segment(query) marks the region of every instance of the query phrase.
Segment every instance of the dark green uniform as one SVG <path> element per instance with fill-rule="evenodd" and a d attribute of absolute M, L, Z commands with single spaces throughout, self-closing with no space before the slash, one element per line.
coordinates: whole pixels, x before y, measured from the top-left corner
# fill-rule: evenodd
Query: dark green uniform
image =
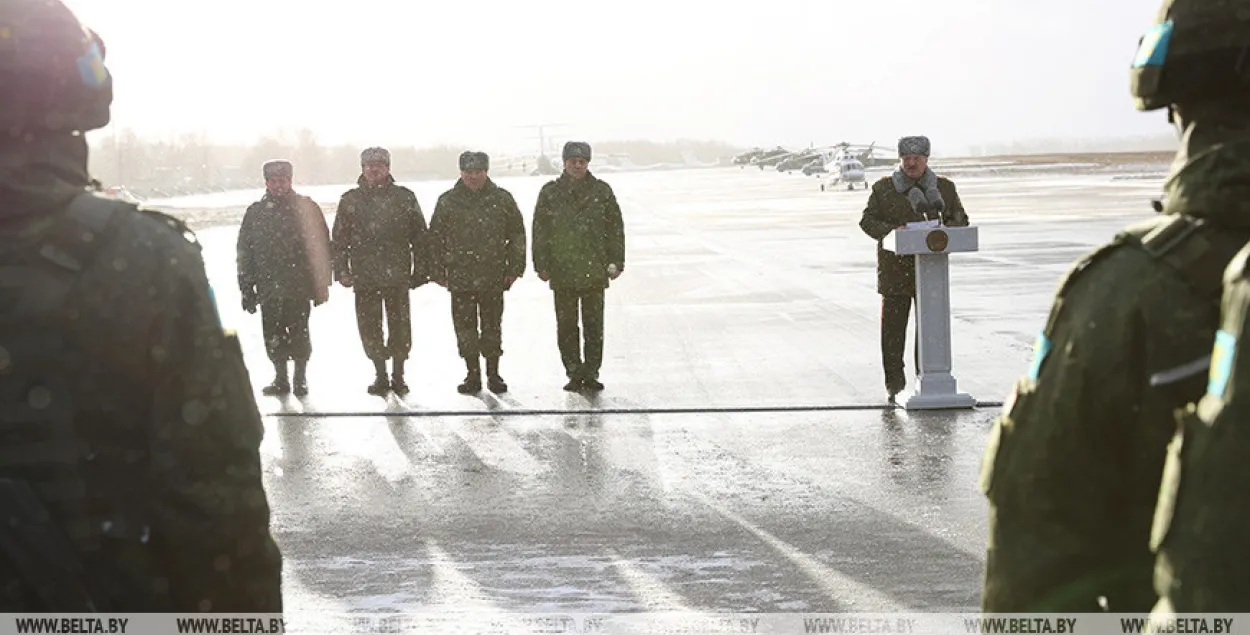
<path fill-rule="evenodd" d="M 1250 469 L 1246 468 L 1247 453 L 1250 449 L 1250 410 L 1247 398 L 1250 373 L 1250 356 L 1244 355 L 1243 339 L 1250 334 L 1250 250 L 1246 247 L 1227 268 L 1221 327 L 1215 338 L 1206 395 L 1180 413 L 1180 427 L 1170 446 L 1160 492 L 1151 544 L 1157 549 L 1156 590 L 1161 598 L 1156 613 L 1250 613 L 1250 545 L 1245 537 L 1250 524 Z"/>
<path fill-rule="evenodd" d="M 475 192 L 458 179 L 454 187 L 440 196 L 430 221 L 431 279 L 446 287 L 451 295 L 452 315 L 459 353 L 465 361 L 471 376 L 480 373 L 479 358 L 486 358 L 489 372 L 497 366 L 502 353 L 502 319 L 505 291 L 510 288 L 509 280 L 523 276 L 526 262 L 526 235 L 523 217 L 513 196 L 489 179 L 481 190 Z"/>
<path fill-rule="evenodd" d="M 311 198 L 291 192 L 288 196 L 276 196 L 268 192 L 260 200 L 249 206 L 241 223 L 237 238 L 237 276 L 245 311 L 254 312 L 259 304 L 266 350 L 277 371 L 274 384 L 266 388 L 266 394 L 281 394 L 290 388 L 286 383 L 286 363 L 295 361 L 298 384 L 312 351 L 309 324 L 311 308 L 320 295 L 323 299 L 331 279 L 330 235 L 322 210 Z"/>
<path fill-rule="evenodd" d="M 991 530 L 983 606 L 990 611 L 1080 611 L 1145 612 L 1155 603 L 1151 546 L 1164 545 L 1156 582 L 1158 589 L 1190 610 L 1231 610 L 1246 605 L 1246 585 L 1217 591 L 1210 586 L 1226 583 L 1227 563 L 1242 563 L 1237 546 L 1246 523 L 1224 527 L 1223 494 L 1239 494 L 1236 478 L 1217 479 L 1202 466 L 1174 498 L 1177 459 L 1170 461 L 1164 478 L 1164 457 L 1177 429 L 1174 412 L 1207 392 L 1219 393 L 1228 336 L 1221 336 L 1214 361 L 1211 355 L 1220 319 L 1221 275 L 1250 237 L 1250 88 L 1240 70 L 1250 29 L 1245 3 L 1222 0 L 1165 0 L 1155 27 L 1143 37 L 1130 69 L 1132 94 L 1138 110 L 1168 109 L 1168 118 L 1182 133 L 1180 148 L 1165 186 L 1165 216 L 1134 228 L 1081 263 L 1064 282 L 1038 347 L 1032 368 L 994 428 L 981 479 L 991 503 Z M 1205 461 L 1203 454 L 1222 433 L 1189 437 L 1192 423 L 1184 428 L 1185 470 Z M 1233 598 L 1235 588 L 1242 592 L 1232 603 L 1211 602 L 1216 597 Z M 1226 326 L 1240 319 L 1225 315 Z"/>
<path fill-rule="evenodd" d="M 1077 264 L 1062 282 L 1027 376 L 1019 380 L 994 428 L 984 461 L 981 486 L 992 507 L 983 606 L 989 612 L 1097 612 L 1103 597 L 1113 612 L 1145 612 L 1153 603 L 1149 530 L 1167 441 L 1175 427 L 1171 411 L 1202 394 L 1207 360 L 1218 319 L 1219 272 L 1250 235 L 1250 217 L 1236 208 L 1214 207 L 1199 220 L 1178 206 L 1168 214 L 1129 228 Z"/>
<path fill-rule="evenodd" d="M 604 291 L 609 285 L 609 264 L 623 273 L 625 258 L 624 228 L 620 207 L 612 189 L 607 183 L 588 173 L 582 180 L 576 180 L 565 174 L 549 182 L 541 189 L 534 211 L 532 234 L 533 267 L 536 273 L 548 275 L 553 292 L 557 325 L 557 339 L 562 361 L 570 380 L 597 380 L 602 363 L 604 338 Z M 579 311 L 585 335 L 584 360 L 579 327 Z"/>
<path fill-rule="evenodd" d="M 393 177 L 388 177 L 386 183 L 372 187 L 362 175 L 356 187 L 346 192 L 339 203 L 333 227 L 333 241 L 335 256 L 335 279 L 342 282 L 346 276 L 355 292 L 358 329 L 366 356 L 376 364 L 389 358 L 394 360 L 397 373 L 411 351 L 411 315 L 408 291 L 428 282 L 425 248 L 426 221 L 413 190 L 396 184 Z M 389 341 L 383 336 L 383 314 L 385 312 Z"/>
<path fill-rule="evenodd" d="M 84 132 L 108 125 L 112 95 L 112 78 L 103 63 L 104 47 L 59 1 L 13 0 L 0 4 L 0 86 L 0 211 L 0 502 L 0 612 L 199 612 L 264 613 L 281 611 L 281 556 L 269 532 L 269 515 L 259 455 L 262 427 L 237 339 L 221 329 L 199 248 L 189 230 L 172 218 L 86 193 L 88 150 Z"/>
<path fill-rule="evenodd" d="M 877 241 L 877 289 L 882 298 L 880 333 L 881 355 L 886 388 L 892 394 L 902 391 L 906 385 L 904 355 L 908 322 L 915 295 L 915 257 L 911 255 L 899 255 L 885 249 L 885 240 L 893 230 L 908 223 L 926 220 L 924 216 L 913 208 L 906 194 L 897 191 L 890 176 L 886 176 L 874 183 L 859 225 L 864 233 Z M 967 226 L 969 222 L 954 183 L 939 175 L 936 182 L 946 207 L 941 213 L 942 223 L 947 226 Z"/>

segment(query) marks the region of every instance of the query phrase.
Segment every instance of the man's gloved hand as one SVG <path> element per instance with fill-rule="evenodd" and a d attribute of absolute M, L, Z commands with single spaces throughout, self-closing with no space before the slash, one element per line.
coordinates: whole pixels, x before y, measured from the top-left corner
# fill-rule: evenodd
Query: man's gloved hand
<path fill-rule="evenodd" d="M 314 299 L 314 306 L 320 306 L 328 301 L 329 293 L 329 289 L 323 287 L 317 289 Z"/>
<path fill-rule="evenodd" d="M 510 290 L 518 278 L 514 276 L 506 276 L 504 280 L 504 291 Z"/>
<path fill-rule="evenodd" d="M 410 289 L 416 289 L 431 281 L 428 276 L 419 274 L 413 274 L 410 278 Z"/>
<path fill-rule="evenodd" d="M 546 271 L 542 271 L 537 273 L 538 278 L 542 281 L 546 282 L 550 281 L 550 273 Z"/>
<path fill-rule="evenodd" d="M 254 314 L 258 309 L 258 300 L 254 291 L 244 291 L 242 294 L 242 300 L 241 304 L 244 311 L 250 314 Z"/>
<path fill-rule="evenodd" d="M 350 274 L 344 274 L 340 276 L 339 281 L 342 286 L 346 288 L 351 288 L 354 284 L 354 277 Z"/>

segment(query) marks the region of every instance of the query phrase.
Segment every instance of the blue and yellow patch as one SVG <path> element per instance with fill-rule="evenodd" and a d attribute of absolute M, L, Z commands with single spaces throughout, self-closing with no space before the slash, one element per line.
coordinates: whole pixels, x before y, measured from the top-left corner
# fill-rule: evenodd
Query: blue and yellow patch
<path fill-rule="evenodd" d="M 106 83 L 108 76 L 98 44 L 93 42 L 86 53 L 77 59 L 77 67 L 83 84 L 91 88 L 100 88 Z"/>
<path fill-rule="evenodd" d="M 1170 19 L 1162 23 L 1154 26 L 1142 37 L 1137 53 L 1132 64 L 1132 68 L 1141 68 L 1147 66 L 1162 66 L 1167 56 L 1174 27 L 1174 22 Z"/>
<path fill-rule="evenodd" d="M 1044 332 L 1039 334 L 1035 344 L 1033 359 L 1028 372 L 1028 380 L 1037 381 L 1042 364 L 1051 350 L 1052 344 Z"/>
<path fill-rule="evenodd" d="M 1236 337 L 1230 333 L 1221 329 L 1216 332 L 1215 341 L 1211 358 L 1207 394 L 1217 398 L 1222 398 L 1224 394 L 1232 372 L 1236 342 Z"/>

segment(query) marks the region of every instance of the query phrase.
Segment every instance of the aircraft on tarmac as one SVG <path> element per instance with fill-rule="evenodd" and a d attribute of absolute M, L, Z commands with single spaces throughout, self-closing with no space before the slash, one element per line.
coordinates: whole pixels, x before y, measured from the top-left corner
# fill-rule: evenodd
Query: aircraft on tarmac
<path fill-rule="evenodd" d="M 762 170 L 767 166 L 775 165 L 783 159 L 792 153 L 779 145 L 775 148 L 770 150 L 764 150 L 758 147 L 735 156 L 733 160 L 735 164 L 744 168 L 748 165 L 756 165 Z"/>
<path fill-rule="evenodd" d="M 865 190 L 870 187 L 867 181 L 865 167 L 861 161 L 849 152 L 839 151 L 839 156 L 829 165 L 836 165 L 836 170 L 826 182 L 821 183 L 820 190 L 825 191 L 834 187 L 845 184 L 848 191 L 854 191 L 856 182 L 862 184 Z"/>

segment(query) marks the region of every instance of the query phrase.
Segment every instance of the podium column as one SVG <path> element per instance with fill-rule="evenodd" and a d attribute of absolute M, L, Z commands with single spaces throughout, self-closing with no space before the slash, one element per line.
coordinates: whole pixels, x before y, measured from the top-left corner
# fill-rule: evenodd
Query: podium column
<path fill-rule="evenodd" d="M 907 410 L 934 409 L 972 408 L 977 404 L 972 396 L 959 392 L 952 370 L 951 314 L 949 254 L 977 250 L 976 229 L 971 227 L 938 227 L 896 230 L 896 253 L 908 253 L 915 256 L 916 291 L 917 349 L 919 360 L 915 390 L 903 405 Z"/>

